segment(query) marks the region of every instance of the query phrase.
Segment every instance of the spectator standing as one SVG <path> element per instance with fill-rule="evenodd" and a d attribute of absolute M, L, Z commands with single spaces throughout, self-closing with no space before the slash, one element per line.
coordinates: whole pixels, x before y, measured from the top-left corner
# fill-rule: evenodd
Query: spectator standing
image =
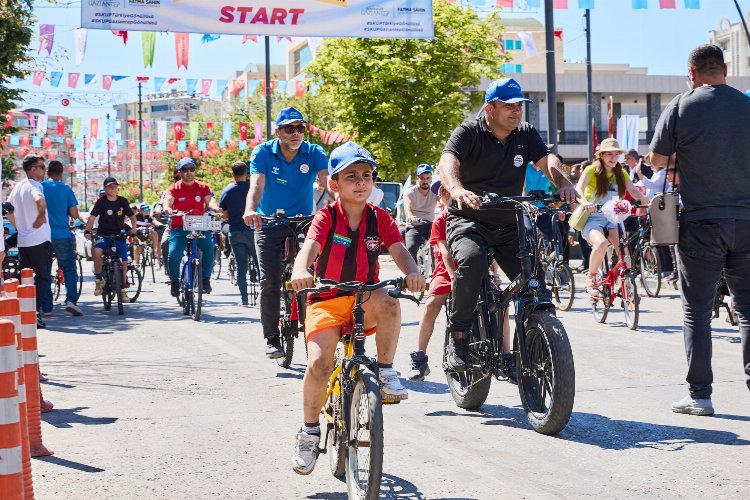
<path fill-rule="evenodd" d="M 250 187 L 248 180 L 248 165 L 242 161 L 237 161 L 232 166 L 234 182 L 226 187 L 220 195 L 219 206 L 223 213 L 223 219 L 229 222 L 229 243 L 236 263 L 237 283 L 241 295 L 240 307 L 249 307 L 247 287 L 248 264 L 251 257 L 253 265 L 257 267 L 257 258 L 254 237 L 254 230 L 246 225 L 243 220 L 243 216 L 247 197 Z M 255 269 L 257 275 L 259 269 Z"/>
<path fill-rule="evenodd" d="M 15 218 L 18 240 L 20 267 L 33 269 L 36 289 L 40 291 L 36 296 L 37 318 L 37 328 L 46 328 L 46 324 L 41 318 L 44 300 L 44 292 L 50 287 L 52 253 L 51 230 L 47 215 L 47 206 L 41 182 L 45 175 L 45 162 L 43 157 L 33 154 L 27 154 L 22 161 L 22 167 L 27 178 L 17 183 L 10 194 L 8 200 L 15 208 Z M 49 311 L 43 312 L 51 313 L 51 305 Z"/>
<path fill-rule="evenodd" d="M 74 220 L 81 220 L 78 209 L 78 202 L 72 189 L 62 181 L 64 169 L 60 161 L 54 160 L 49 162 L 47 171 L 48 179 L 42 182 L 43 190 L 47 206 L 51 235 L 51 246 L 65 280 L 66 295 L 65 302 L 65 310 L 74 316 L 81 316 L 83 313 L 77 304 L 79 299 L 78 288 L 78 275 L 74 240 L 70 230 L 70 217 Z M 52 310 L 53 302 L 51 285 L 44 292 L 43 310 Z"/>
<path fill-rule="evenodd" d="M 651 164 L 671 167 L 670 154 L 676 153 L 676 163 L 679 169 L 680 196 L 684 208 L 680 222 L 677 255 L 684 320 L 684 336 L 688 365 L 689 395 L 671 405 L 674 412 L 696 415 L 710 415 L 715 412 L 711 401 L 713 377 L 711 362 L 711 318 L 716 287 L 723 269 L 732 297 L 733 305 L 739 320 L 746 385 L 750 389 L 750 247 L 750 192 L 745 181 L 750 178 L 750 102 L 746 94 L 726 84 L 727 69 L 722 49 L 714 45 L 700 45 L 688 56 L 688 75 L 692 89 L 676 97 L 664 110 L 657 123 L 648 158 Z"/>
<path fill-rule="evenodd" d="M 289 107 L 281 110 L 276 119 L 276 138 L 254 147 L 250 160 L 250 186 L 243 218 L 247 225 L 256 229 L 255 238 L 261 275 L 260 286 L 261 321 L 264 337 L 267 341 L 266 355 L 273 359 L 285 356 L 279 338 L 279 318 L 280 312 L 282 261 L 282 246 L 286 237 L 292 236 L 289 225 L 280 225 L 263 228 L 262 216 L 275 216 L 279 211 L 288 216 L 313 214 L 313 184 L 316 178 L 320 186 L 328 186 L 328 163 L 325 153 L 321 147 L 304 140 L 306 121 L 297 109 Z M 329 197 L 333 196 L 329 189 Z"/>
<path fill-rule="evenodd" d="M 417 183 L 406 189 L 403 196 L 404 204 L 403 208 L 406 220 L 404 236 L 407 249 L 412 257 L 416 261 L 420 246 L 429 239 L 432 223 L 435 218 L 435 210 L 438 200 L 438 196 L 430 191 L 432 181 L 432 167 L 427 164 L 421 164 L 416 167 Z"/>
<path fill-rule="evenodd" d="M 644 162 L 642 157 L 636 149 L 631 149 L 624 155 L 624 163 L 627 168 L 630 175 L 634 183 L 638 179 L 643 179 L 643 175 L 650 178 L 653 174 L 651 167 Z"/>

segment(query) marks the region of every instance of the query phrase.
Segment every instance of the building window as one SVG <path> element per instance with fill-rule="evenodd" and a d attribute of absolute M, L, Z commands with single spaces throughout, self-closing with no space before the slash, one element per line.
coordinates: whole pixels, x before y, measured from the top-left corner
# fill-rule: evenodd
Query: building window
<path fill-rule="evenodd" d="M 307 45 L 302 48 L 294 53 L 294 76 L 301 74 L 303 70 L 312 60 L 312 53 L 309 47 Z"/>
<path fill-rule="evenodd" d="M 502 65 L 501 64 L 500 71 L 505 74 L 516 73 L 522 73 L 522 64 L 506 63 Z"/>
<path fill-rule="evenodd" d="M 164 104 L 160 105 L 152 105 L 151 110 L 152 113 L 168 111 L 169 109 L 169 105 L 167 104 Z"/>
<path fill-rule="evenodd" d="M 521 50 L 522 48 L 522 41 L 520 40 L 516 40 L 511 39 L 507 40 L 504 40 L 503 47 L 504 45 L 504 50 L 508 51 L 515 50 Z"/>

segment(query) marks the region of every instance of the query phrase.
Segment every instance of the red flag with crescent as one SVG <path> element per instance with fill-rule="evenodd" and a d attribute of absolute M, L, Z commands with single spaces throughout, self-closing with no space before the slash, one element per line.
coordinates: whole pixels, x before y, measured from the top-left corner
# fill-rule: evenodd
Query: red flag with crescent
<path fill-rule="evenodd" d="M 56 121 L 56 131 L 58 135 L 64 135 L 65 131 L 65 117 L 61 116 L 57 116 Z"/>
<path fill-rule="evenodd" d="M 241 141 L 247 141 L 248 133 L 248 124 L 245 122 L 240 122 L 239 124 L 240 138 Z"/>
<path fill-rule="evenodd" d="M 180 141 L 184 136 L 183 128 L 183 124 L 180 122 L 174 122 L 173 126 L 174 130 L 175 140 Z"/>

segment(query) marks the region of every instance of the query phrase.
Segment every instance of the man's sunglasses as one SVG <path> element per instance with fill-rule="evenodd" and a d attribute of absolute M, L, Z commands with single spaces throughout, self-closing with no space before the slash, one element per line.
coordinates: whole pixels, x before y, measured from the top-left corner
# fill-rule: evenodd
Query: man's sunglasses
<path fill-rule="evenodd" d="M 296 132 L 300 133 L 304 133 L 306 129 L 305 125 L 299 125 L 288 125 L 280 126 L 279 128 L 283 130 L 286 133 L 290 135 Z"/>
<path fill-rule="evenodd" d="M 179 170 L 182 172 L 194 172 L 196 171 L 196 167 L 184 167 Z"/>

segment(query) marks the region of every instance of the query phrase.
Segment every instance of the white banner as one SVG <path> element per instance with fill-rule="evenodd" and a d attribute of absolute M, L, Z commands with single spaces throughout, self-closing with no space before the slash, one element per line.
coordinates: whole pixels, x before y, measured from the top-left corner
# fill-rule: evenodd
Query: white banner
<path fill-rule="evenodd" d="M 108 30 L 149 31 L 169 31 L 181 33 L 198 33 L 311 37 L 416 38 L 430 38 L 434 36 L 431 0 L 237 0 L 231 3 L 224 0 L 82 0 L 81 27 Z"/>

